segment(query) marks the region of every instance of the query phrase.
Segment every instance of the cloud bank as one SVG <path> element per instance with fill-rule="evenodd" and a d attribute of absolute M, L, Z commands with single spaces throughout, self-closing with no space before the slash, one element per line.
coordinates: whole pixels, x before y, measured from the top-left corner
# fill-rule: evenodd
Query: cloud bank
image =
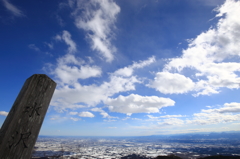
<path fill-rule="evenodd" d="M 240 63 L 234 61 L 240 57 L 240 41 L 238 37 L 240 36 L 240 19 L 238 18 L 240 15 L 240 1 L 228 0 L 214 11 L 219 13 L 215 16 L 219 19 L 217 24 L 199 35 L 194 39 L 189 40 L 188 48 L 183 50 L 181 57 L 170 59 L 168 63 L 164 66 L 163 72 L 156 73 L 155 78 L 148 86 L 154 88 L 162 93 L 178 94 L 179 93 L 187 93 L 190 91 L 195 91 L 194 96 L 215 94 L 220 92 L 220 88 L 225 87 L 231 89 L 239 87 L 240 79 L 238 74 L 240 70 Z M 185 78 L 184 71 L 186 69 L 191 69 L 191 76 Z"/>
<path fill-rule="evenodd" d="M 105 103 L 107 104 L 110 111 L 112 112 L 116 112 L 128 114 L 137 113 L 156 113 L 163 107 L 169 106 L 173 106 L 175 103 L 174 101 L 168 98 L 163 98 L 155 96 L 141 96 L 136 94 L 132 94 L 128 96 L 124 96 L 120 95 L 119 97 L 115 98 L 108 98 Z"/>
<path fill-rule="evenodd" d="M 84 73 L 79 73 L 73 74 L 73 70 L 77 69 L 72 66 L 66 66 L 70 61 L 72 65 L 79 62 L 75 57 L 69 54 L 59 59 L 57 68 L 54 71 L 59 80 L 59 83 L 64 83 L 58 87 L 55 91 L 51 105 L 52 105 L 61 110 L 79 108 L 86 106 L 95 106 L 101 102 L 104 102 L 110 97 L 117 93 L 130 91 L 135 90 L 135 84 L 141 83 L 141 80 L 134 74 L 134 70 L 146 67 L 151 64 L 156 60 L 153 56 L 148 59 L 143 61 L 135 62 L 131 65 L 124 68 L 131 70 L 128 74 L 122 72 L 123 68 L 121 68 L 112 73 L 109 74 L 108 81 L 104 81 L 98 85 L 94 84 L 84 85 L 78 82 L 78 79 L 84 75 Z M 100 70 L 98 71 L 97 66 L 93 66 L 91 67 L 92 71 L 86 71 L 86 75 L 91 75 L 91 72 L 96 72 L 96 74 L 94 74 L 90 77 L 99 77 L 96 75 L 100 75 Z M 66 73 L 59 72 L 58 69 L 68 68 L 66 67 L 70 67 L 69 70 L 65 69 Z"/>
<path fill-rule="evenodd" d="M 186 77 L 183 75 L 175 73 L 163 72 L 158 72 L 155 77 L 154 80 L 147 86 L 154 88 L 160 92 L 166 94 L 172 94 L 177 93 L 175 94 L 182 93 L 186 93 L 194 88 L 194 83 L 190 78 Z"/>

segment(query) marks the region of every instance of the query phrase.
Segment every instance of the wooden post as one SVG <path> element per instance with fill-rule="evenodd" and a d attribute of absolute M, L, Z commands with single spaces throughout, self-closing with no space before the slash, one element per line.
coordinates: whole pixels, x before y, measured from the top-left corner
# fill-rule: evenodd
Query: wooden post
<path fill-rule="evenodd" d="M 10 111 L 1 128 L 0 133 L 0 159 L 28 159 L 31 157 L 32 151 L 38 136 L 42 124 L 53 94 L 56 87 L 56 83 L 47 76 L 43 74 L 36 74 L 27 79 L 21 90 Z"/>

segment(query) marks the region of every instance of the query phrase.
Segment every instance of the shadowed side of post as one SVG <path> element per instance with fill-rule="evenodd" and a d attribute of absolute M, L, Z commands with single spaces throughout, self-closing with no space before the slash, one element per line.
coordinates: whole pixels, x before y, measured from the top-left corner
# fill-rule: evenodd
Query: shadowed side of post
<path fill-rule="evenodd" d="M 47 76 L 43 74 L 35 74 L 26 80 L 21 90 L 10 111 L 1 128 L 0 133 L 0 159 L 30 159 L 32 151 L 38 136 L 42 124 L 53 94 L 56 87 L 56 83 L 51 79 Z"/>

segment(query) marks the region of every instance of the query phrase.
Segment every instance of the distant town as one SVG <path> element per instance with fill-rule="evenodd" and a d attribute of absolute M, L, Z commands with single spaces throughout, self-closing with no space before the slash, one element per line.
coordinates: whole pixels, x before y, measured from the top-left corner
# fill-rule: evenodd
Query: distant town
<path fill-rule="evenodd" d="M 204 157 L 217 155 L 228 156 L 240 156 L 240 132 L 226 132 L 224 133 L 211 133 L 195 134 L 169 135 L 144 136 L 130 137 L 71 137 L 39 136 L 39 137 L 35 145 L 33 155 L 32 153 L 32 158 L 38 158 L 43 157 L 56 158 L 71 159 L 75 158 L 86 159 L 95 159 L 99 158 L 106 159 L 120 159 L 133 154 L 147 158 L 155 158 L 158 156 L 176 155 L 184 159 L 195 159 Z"/>

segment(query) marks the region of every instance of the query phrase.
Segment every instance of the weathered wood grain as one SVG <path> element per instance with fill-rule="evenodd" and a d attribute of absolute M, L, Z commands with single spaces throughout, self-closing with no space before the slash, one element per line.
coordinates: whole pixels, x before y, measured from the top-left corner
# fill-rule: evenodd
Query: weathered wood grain
<path fill-rule="evenodd" d="M 0 133 L 0 159 L 28 159 L 31 157 L 32 151 L 38 136 L 42 124 L 53 94 L 56 87 L 56 83 L 51 79 L 47 76 L 43 74 L 36 74 L 27 79 L 21 90 L 10 111 L 1 128 Z"/>

